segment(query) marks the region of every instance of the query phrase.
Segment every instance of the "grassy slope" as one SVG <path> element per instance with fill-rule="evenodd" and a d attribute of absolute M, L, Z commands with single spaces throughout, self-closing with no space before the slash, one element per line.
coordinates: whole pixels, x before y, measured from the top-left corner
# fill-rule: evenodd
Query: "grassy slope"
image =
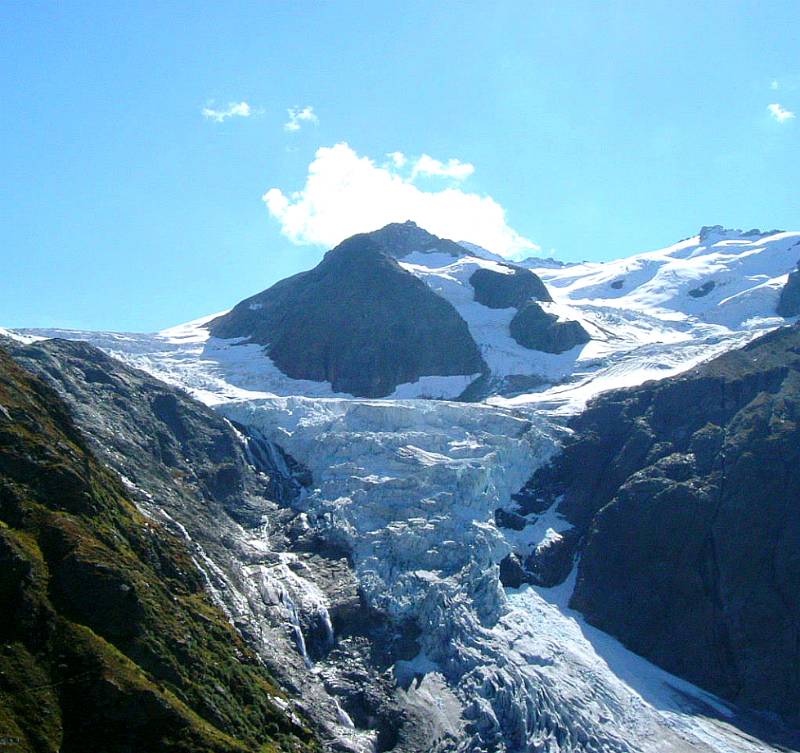
<path fill-rule="evenodd" d="M 58 396 L 0 352 L 0 667 L 0 737 L 18 738 L 13 751 L 104 751 L 230 751 L 315 750 L 309 731 L 291 722 L 269 698 L 282 694 L 203 590 L 203 580 L 183 544 L 141 515 L 127 498 L 121 483 L 92 456 Z"/>

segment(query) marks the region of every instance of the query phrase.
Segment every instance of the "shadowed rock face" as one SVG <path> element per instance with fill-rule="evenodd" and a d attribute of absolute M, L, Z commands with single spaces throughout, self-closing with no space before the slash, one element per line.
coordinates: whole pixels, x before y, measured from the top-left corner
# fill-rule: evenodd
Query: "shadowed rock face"
<path fill-rule="evenodd" d="M 427 375 L 466 375 L 482 372 L 486 368 L 466 324 L 453 307 L 386 254 L 379 233 L 353 236 L 329 252 L 316 268 L 281 281 L 269 289 L 238 304 L 231 312 L 210 322 L 210 333 L 219 338 L 246 337 L 267 347 L 270 358 L 288 377 L 330 382 L 334 390 L 366 397 L 384 397 L 399 385 Z"/>
<path fill-rule="evenodd" d="M 538 276 L 529 270 L 511 265 L 506 265 L 515 271 L 511 274 L 506 274 L 483 268 L 476 270 L 471 276 L 469 281 L 475 292 L 475 300 L 485 306 L 496 309 L 509 308 L 521 308 L 530 300 L 534 300 L 550 302 L 552 299 L 544 284 Z"/>
<path fill-rule="evenodd" d="M 559 509 L 576 527 L 563 542 L 567 555 L 581 554 L 573 604 L 590 622 L 620 638 L 628 647 L 675 673 L 736 702 L 782 714 L 794 724 L 800 722 L 800 431 L 800 328 L 781 329 L 676 378 L 603 395 L 571 422 L 574 435 L 552 465 L 536 474 L 518 497 L 522 514 L 542 511 L 563 496 Z M 508 572 L 517 579 L 526 575 L 534 582 L 556 582 L 567 574 L 573 557 L 561 554 L 559 567 L 548 569 L 555 559 L 551 551 L 550 562 L 522 562 L 527 573 Z"/>
<path fill-rule="evenodd" d="M 800 312 L 800 263 L 799 261 L 798 268 L 789 274 L 787 281 L 781 293 L 777 308 L 777 312 L 780 316 L 787 317 L 797 316 Z"/>
<path fill-rule="evenodd" d="M 577 345 L 589 342 L 591 338 L 588 333 L 579 322 L 570 320 L 561 322 L 556 315 L 545 312 L 537 303 L 531 301 L 519 310 L 515 315 L 510 324 L 510 333 L 517 343 L 531 349 L 551 353 L 562 353 Z"/>

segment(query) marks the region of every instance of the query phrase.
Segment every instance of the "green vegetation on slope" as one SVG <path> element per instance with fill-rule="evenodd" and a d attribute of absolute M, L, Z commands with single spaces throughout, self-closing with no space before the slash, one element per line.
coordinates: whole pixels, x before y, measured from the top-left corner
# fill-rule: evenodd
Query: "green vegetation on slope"
<path fill-rule="evenodd" d="M 227 751 L 305 751 L 317 749 L 310 733 L 283 713 L 272 699 L 281 695 L 264 669 L 203 591 L 203 578 L 183 544 L 139 513 L 126 496 L 122 484 L 93 457 L 57 394 L 23 370 L 0 349 L 0 670 L 0 737 L 6 750 L 42 752 Z"/>

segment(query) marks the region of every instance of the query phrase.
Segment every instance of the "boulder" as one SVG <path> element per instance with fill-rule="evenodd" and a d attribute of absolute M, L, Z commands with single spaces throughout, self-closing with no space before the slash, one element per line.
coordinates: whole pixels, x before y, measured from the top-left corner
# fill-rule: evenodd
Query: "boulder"
<path fill-rule="evenodd" d="M 469 281 L 474 290 L 475 300 L 485 306 L 496 309 L 509 308 L 520 308 L 531 300 L 550 302 L 552 299 L 544 284 L 539 277 L 529 270 L 511 265 L 506 265 L 513 272 L 507 273 L 499 272 L 485 268 L 478 269 L 471 276 Z"/>

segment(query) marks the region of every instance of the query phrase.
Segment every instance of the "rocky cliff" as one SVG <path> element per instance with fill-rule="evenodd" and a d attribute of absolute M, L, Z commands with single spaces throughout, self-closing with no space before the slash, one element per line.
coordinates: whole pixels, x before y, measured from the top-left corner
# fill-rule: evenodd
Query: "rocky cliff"
<path fill-rule="evenodd" d="M 629 648 L 697 684 L 743 704 L 780 713 L 797 724 L 800 705 L 800 341 L 800 329 L 794 327 L 778 330 L 678 377 L 604 394 L 570 423 L 573 434 L 553 463 L 536 474 L 518 497 L 520 515 L 539 514 L 554 505 L 574 527 L 553 545 L 522 562 L 531 581 L 552 583 L 564 578 L 579 554 L 577 582 L 571 604 L 593 624 L 619 637 Z M 515 518 L 512 522 L 523 528 L 529 521 Z"/>
<path fill-rule="evenodd" d="M 287 707 L 307 719 L 327 749 L 342 751 L 388 750 L 402 740 L 402 749 L 425 750 L 425 709 L 409 708 L 402 691 L 384 675 L 394 661 L 412 656 L 417 651 L 415 625 L 389 622 L 386 615 L 366 605 L 346 552 L 331 545 L 297 508 L 313 480 L 308 470 L 257 431 L 230 422 L 180 391 L 81 342 L 51 340 L 24 346 L 11 344 L 15 358 L 46 380 L 67 402 L 96 454 L 124 478 L 127 492 L 142 510 L 181 537 L 201 571 L 206 587 L 242 636 L 288 693 Z"/>
<path fill-rule="evenodd" d="M 786 283 L 782 289 L 777 307 L 777 312 L 780 316 L 787 317 L 793 317 L 800 314 L 800 263 L 798 263 L 798 268 L 789 273 Z"/>

